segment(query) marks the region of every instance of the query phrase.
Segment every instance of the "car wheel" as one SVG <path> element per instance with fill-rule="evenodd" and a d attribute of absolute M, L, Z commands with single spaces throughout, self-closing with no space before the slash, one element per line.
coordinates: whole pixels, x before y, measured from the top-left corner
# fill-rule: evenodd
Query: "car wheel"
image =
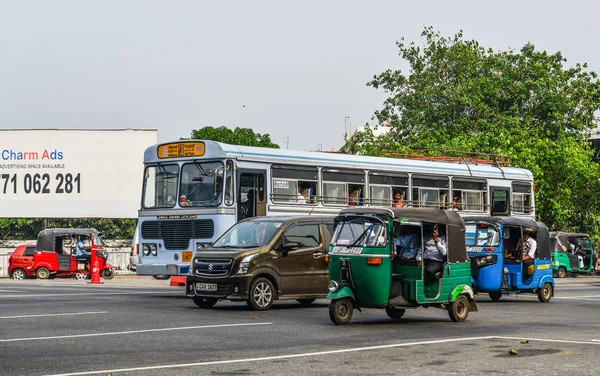
<path fill-rule="evenodd" d="M 542 302 L 549 302 L 551 299 L 553 292 L 553 288 L 551 284 L 552 283 L 546 282 L 541 289 L 538 289 L 537 293 L 539 301 Z"/>
<path fill-rule="evenodd" d="M 198 307 L 203 308 L 210 308 L 214 306 L 217 302 L 218 300 L 219 299 L 213 298 L 193 297 L 193 301 Z"/>
<path fill-rule="evenodd" d="M 313 298 L 311 299 L 297 299 L 297 300 L 301 305 L 305 305 L 306 306 L 310 305 L 316 300 Z"/>
<path fill-rule="evenodd" d="M 465 295 L 459 295 L 454 302 L 450 303 L 448 308 L 448 312 L 450 317 L 452 321 L 457 322 L 462 322 L 466 320 L 468 316 L 469 310 L 469 301 Z"/>
<path fill-rule="evenodd" d="M 332 300 L 329 306 L 329 315 L 332 322 L 337 325 L 344 325 L 350 322 L 353 314 L 353 309 L 354 309 L 352 300 L 349 298 L 344 298 L 340 299 Z"/>
<path fill-rule="evenodd" d="M 567 272 L 565 268 L 560 266 L 557 272 L 557 277 L 560 278 L 565 278 L 567 276 Z"/>
<path fill-rule="evenodd" d="M 110 268 L 103 270 L 102 275 L 103 278 L 107 280 L 110 280 L 114 278 L 115 274 L 115 272 L 113 268 Z"/>
<path fill-rule="evenodd" d="M 45 267 L 41 267 L 37 269 L 36 274 L 37 278 L 42 279 L 47 279 L 50 277 L 50 273 L 48 269 Z"/>
<path fill-rule="evenodd" d="M 494 301 L 499 301 L 501 299 L 502 295 L 502 293 L 498 291 L 492 291 L 494 292 L 490 292 L 489 295 L 490 299 Z"/>
<path fill-rule="evenodd" d="M 14 269 L 11 273 L 11 279 L 16 280 L 22 280 L 26 279 L 26 274 L 24 270 L 22 269 Z"/>
<path fill-rule="evenodd" d="M 396 309 L 388 307 L 386 307 L 386 312 L 389 318 L 390 317 L 392 319 L 397 320 L 401 319 L 404 315 L 406 311 L 406 309 Z"/>
<path fill-rule="evenodd" d="M 169 275 L 153 275 L 153 278 L 157 280 L 166 280 L 170 279 L 171 276 Z"/>
<path fill-rule="evenodd" d="M 254 280 L 250 287 L 248 303 L 249 307 L 255 310 L 265 310 L 269 309 L 272 305 L 274 300 L 274 288 L 272 283 L 266 278 L 261 277 Z"/>

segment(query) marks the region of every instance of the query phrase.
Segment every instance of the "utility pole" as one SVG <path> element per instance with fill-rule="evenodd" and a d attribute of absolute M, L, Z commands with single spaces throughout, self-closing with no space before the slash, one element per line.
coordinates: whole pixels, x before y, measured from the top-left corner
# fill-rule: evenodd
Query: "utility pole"
<path fill-rule="evenodd" d="M 346 116 L 344 117 L 345 121 L 345 138 L 348 134 L 347 125 L 347 122 L 349 118 L 349 116 Z"/>
<path fill-rule="evenodd" d="M 284 138 L 286 141 L 285 140 L 286 144 L 286 149 L 289 149 L 289 136 L 285 136 Z"/>

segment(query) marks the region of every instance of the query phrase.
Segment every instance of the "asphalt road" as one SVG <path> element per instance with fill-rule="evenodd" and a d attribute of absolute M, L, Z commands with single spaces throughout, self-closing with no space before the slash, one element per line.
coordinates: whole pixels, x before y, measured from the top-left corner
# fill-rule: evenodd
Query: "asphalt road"
<path fill-rule="evenodd" d="M 409 310 L 401 321 L 392 321 L 380 310 L 355 311 L 353 321 L 347 326 L 335 326 L 329 321 L 326 299 L 304 308 L 295 302 L 278 302 L 267 312 L 250 312 L 243 303 L 220 302 L 212 309 L 199 309 L 184 295 L 182 287 L 170 287 L 168 282 L 145 279 L 116 279 L 101 285 L 88 285 L 84 281 L 64 280 L 43 281 L 29 280 L 20 282 L 0 279 L 0 375 L 147 375 L 303 375 L 307 374 L 328 375 L 452 375 L 509 374 L 528 375 L 598 374 L 600 370 L 600 278 L 559 279 L 554 298 L 547 304 L 540 303 L 534 295 L 507 297 L 494 303 L 485 296 L 478 296 L 479 312 L 472 312 L 465 323 L 451 323 L 446 311 L 434 308 Z M 509 355 L 511 347 L 519 354 Z"/>

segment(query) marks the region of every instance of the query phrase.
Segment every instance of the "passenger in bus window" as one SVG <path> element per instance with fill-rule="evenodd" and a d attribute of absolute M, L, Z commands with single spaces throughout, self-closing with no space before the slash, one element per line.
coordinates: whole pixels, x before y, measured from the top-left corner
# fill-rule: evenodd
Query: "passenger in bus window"
<path fill-rule="evenodd" d="M 307 203 L 307 199 L 302 193 L 302 188 L 299 184 L 298 186 L 296 199 L 296 203 L 300 203 L 305 204 Z"/>
<path fill-rule="evenodd" d="M 454 197 L 452 201 L 451 207 L 448 209 L 451 211 L 458 211 L 462 209 L 458 206 L 458 198 L 456 197 Z"/>
<path fill-rule="evenodd" d="M 394 194 L 393 204 L 392 206 L 396 208 L 400 208 L 404 207 L 403 196 L 402 192 L 398 191 L 397 190 Z"/>

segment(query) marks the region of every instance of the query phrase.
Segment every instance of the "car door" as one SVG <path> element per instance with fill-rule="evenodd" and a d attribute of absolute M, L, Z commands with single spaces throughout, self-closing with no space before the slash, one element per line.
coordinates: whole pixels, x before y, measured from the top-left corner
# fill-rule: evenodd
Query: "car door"
<path fill-rule="evenodd" d="M 323 254 L 320 226 L 319 221 L 314 222 L 304 222 L 290 225 L 283 233 L 281 239 L 281 245 L 279 261 L 279 271 L 281 284 L 280 288 L 283 295 L 311 294 L 315 293 L 320 275 L 319 262 L 321 261 L 315 257 Z M 290 248 L 291 244 L 297 245 Z"/>
<path fill-rule="evenodd" d="M 33 258 L 35 251 L 35 246 L 26 246 L 24 251 L 23 251 L 22 255 L 18 261 L 19 267 L 24 269 L 25 271 L 27 267 L 32 265 Z"/>
<path fill-rule="evenodd" d="M 327 256 L 333 233 L 333 226 L 334 228 L 333 220 L 325 221 L 321 224 L 321 248 L 320 252 L 313 252 L 313 258 L 315 259 L 316 267 L 316 277 L 314 280 L 315 293 L 320 294 L 328 294 L 329 273 L 328 268 Z"/>

